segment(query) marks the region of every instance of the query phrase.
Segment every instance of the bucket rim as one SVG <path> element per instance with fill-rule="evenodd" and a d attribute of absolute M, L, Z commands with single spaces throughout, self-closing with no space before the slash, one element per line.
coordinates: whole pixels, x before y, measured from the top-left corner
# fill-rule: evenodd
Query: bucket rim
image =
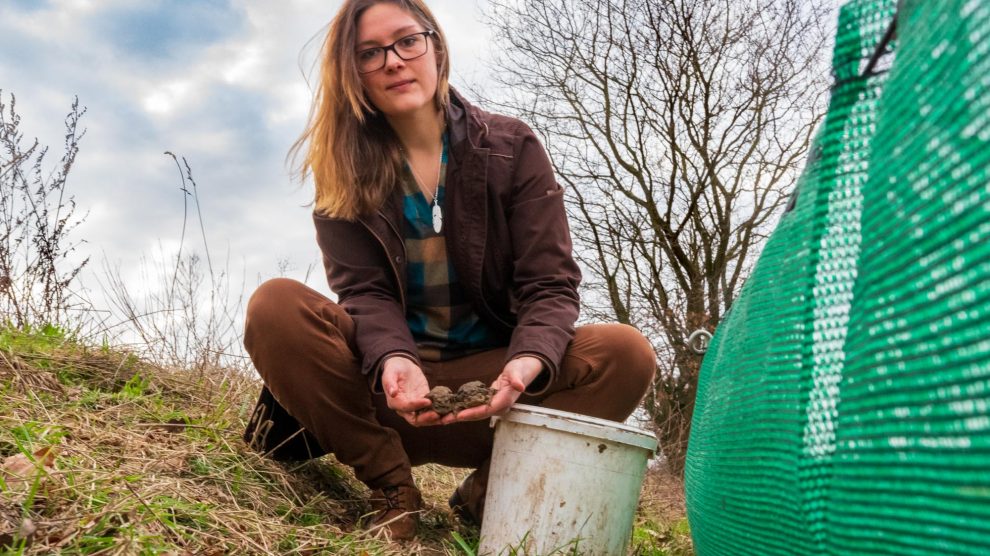
<path fill-rule="evenodd" d="M 576 413 L 517 403 L 512 406 L 506 414 L 492 418 L 491 425 L 494 426 L 499 420 L 536 426 L 541 426 L 556 430 L 608 440 L 648 450 L 651 454 L 655 454 L 658 448 L 658 441 L 654 434 L 647 430 L 617 422 Z"/>

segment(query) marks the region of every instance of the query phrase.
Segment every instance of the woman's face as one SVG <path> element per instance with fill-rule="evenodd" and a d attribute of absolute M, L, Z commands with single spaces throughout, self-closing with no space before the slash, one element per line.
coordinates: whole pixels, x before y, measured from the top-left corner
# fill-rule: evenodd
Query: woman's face
<path fill-rule="evenodd" d="M 361 75 L 361 82 L 369 99 L 378 110 L 389 117 L 410 116 L 421 110 L 435 111 L 434 97 L 438 81 L 437 58 L 432 38 L 427 37 L 428 47 L 426 54 L 411 60 L 402 60 L 392 49 L 385 52 L 385 67 Z M 389 45 L 408 35 L 426 30 L 411 13 L 390 2 L 381 2 L 365 10 L 358 20 L 356 51 Z"/>

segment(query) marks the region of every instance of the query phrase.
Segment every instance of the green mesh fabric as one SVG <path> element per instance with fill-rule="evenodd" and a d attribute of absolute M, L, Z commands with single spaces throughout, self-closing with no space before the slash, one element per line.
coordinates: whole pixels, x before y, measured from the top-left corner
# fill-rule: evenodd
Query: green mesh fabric
<path fill-rule="evenodd" d="M 836 80 L 829 111 L 796 192 L 794 207 L 784 215 L 741 294 L 715 334 L 702 368 L 686 468 L 688 511 L 697 554 L 990 554 L 990 1 L 971 0 L 857 0 L 841 10 L 833 64 Z M 865 77 L 861 74 L 897 11 L 897 36 L 891 71 Z"/>

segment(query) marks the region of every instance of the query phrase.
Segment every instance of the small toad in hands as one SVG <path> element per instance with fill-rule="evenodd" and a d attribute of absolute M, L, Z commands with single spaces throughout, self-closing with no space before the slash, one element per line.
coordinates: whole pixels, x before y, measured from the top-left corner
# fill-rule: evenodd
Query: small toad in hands
<path fill-rule="evenodd" d="M 437 413 L 442 416 L 446 415 L 454 411 L 455 399 L 455 395 L 448 387 L 442 386 L 435 386 L 425 397 L 432 402 L 432 409 Z M 422 411 L 430 408 L 424 408 Z"/>
<path fill-rule="evenodd" d="M 461 411 L 468 408 L 490 404 L 492 397 L 497 390 L 489 387 L 479 381 L 472 381 L 462 385 L 455 394 L 448 388 L 444 386 L 434 387 L 425 397 L 433 403 L 432 409 L 441 416 Z"/>
<path fill-rule="evenodd" d="M 490 404 L 492 397 L 496 391 L 479 381 L 474 381 L 463 384 L 459 389 L 455 397 L 454 412 L 456 412 L 473 407 Z"/>

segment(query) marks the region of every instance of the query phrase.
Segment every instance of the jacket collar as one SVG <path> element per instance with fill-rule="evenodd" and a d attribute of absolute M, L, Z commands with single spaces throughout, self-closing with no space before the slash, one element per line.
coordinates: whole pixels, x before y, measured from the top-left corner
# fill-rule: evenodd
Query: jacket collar
<path fill-rule="evenodd" d="M 481 276 L 487 238 L 488 168 L 489 149 L 485 145 L 484 138 L 488 131 L 487 117 L 483 111 L 468 102 L 452 87 L 447 111 L 451 159 L 452 163 L 448 167 L 444 208 L 448 255 L 457 275 L 462 277 L 462 284 L 474 298 L 481 298 Z"/>
<path fill-rule="evenodd" d="M 482 118 L 482 111 L 470 103 L 454 88 L 450 86 L 450 99 L 447 109 L 447 116 L 448 128 L 450 136 L 451 154 L 460 162 L 461 155 L 467 148 L 478 149 L 482 143 L 483 138 L 488 132 L 488 127 Z"/>

